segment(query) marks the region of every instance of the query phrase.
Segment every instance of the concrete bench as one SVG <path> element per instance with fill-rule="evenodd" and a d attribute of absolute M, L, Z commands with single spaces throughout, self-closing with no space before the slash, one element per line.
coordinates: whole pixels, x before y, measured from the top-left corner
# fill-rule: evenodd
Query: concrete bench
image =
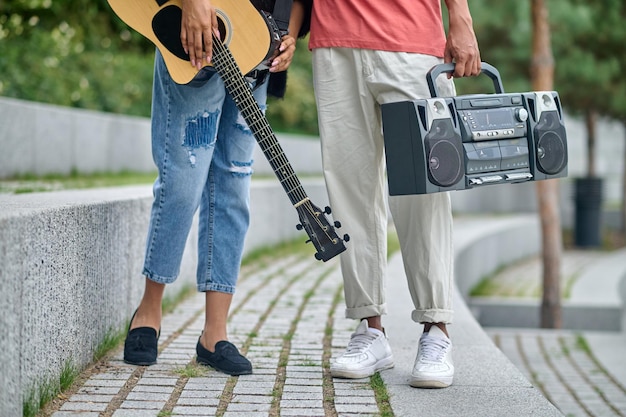
<path fill-rule="evenodd" d="M 611 332 L 619 332 L 625 330 L 626 320 L 626 249 L 623 248 L 601 256 L 584 267 L 571 288 L 570 296 L 562 301 L 562 328 L 572 330 L 587 330 Z M 481 324 L 488 327 L 503 327 L 536 328 L 540 326 L 540 299 L 524 299 L 493 297 L 472 297 L 468 303 Z"/>

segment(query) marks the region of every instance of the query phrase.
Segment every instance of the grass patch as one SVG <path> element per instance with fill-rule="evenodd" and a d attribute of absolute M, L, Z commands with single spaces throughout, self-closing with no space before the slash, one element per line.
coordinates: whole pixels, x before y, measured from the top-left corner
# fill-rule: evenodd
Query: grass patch
<path fill-rule="evenodd" d="M 265 264 L 288 255 L 300 254 L 304 254 L 314 251 L 313 246 L 309 244 L 303 244 L 307 238 L 306 232 L 302 232 L 302 236 L 295 239 L 284 242 L 271 246 L 264 246 L 256 249 L 248 253 L 242 260 L 242 266 L 249 266 L 255 264 L 263 266 Z"/>
<path fill-rule="evenodd" d="M 471 289 L 470 294 L 471 297 L 491 296 L 498 292 L 499 286 L 494 283 L 492 277 L 490 276 L 482 279 L 476 286 Z"/>
<path fill-rule="evenodd" d="M 23 417 L 35 417 L 44 406 L 58 395 L 62 391 L 70 387 L 74 382 L 79 374 L 78 370 L 71 360 L 66 360 L 60 374 L 57 378 L 48 378 L 37 384 L 25 394 L 23 402 Z"/>
<path fill-rule="evenodd" d="M 375 394 L 376 399 L 380 412 L 381 417 L 393 417 L 394 415 L 390 403 L 389 395 L 385 384 L 382 378 L 377 371 L 370 379 L 370 384 Z"/>
<path fill-rule="evenodd" d="M 80 373 L 78 369 L 74 366 L 73 362 L 68 360 L 64 365 L 61 374 L 59 378 L 59 386 L 61 392 L 69 388 L 74 382 Z"/>
<path fill-rule="evenodd" d="M 184 284 L 178 292 L 172 295 L 164 295 L 162 302 L 162 314 L 164 315 L 172 312 L 177 305 L 187 298 L 196 293 L 196 288 L 191 284 Z"/>
<path fill-rule="evenodd" d="M 388 259 L 394 254 L 400 250 L 400 245 L 396 230 L 392 228 L 390 228 L 387 234 L 387 257 Z"/>
<path fill-rule="evenodd" d="M 93 361 L 96 362 L 105 356 L 109 352 L 117 347 L 124 339 L 126 334 L 126 330 L 128 326 L 126 325 L 121 329 L 117 330 L 111 329 L 106 333 L 103 339 L 96 347 L 94 351 L 93 357 Z"/>
<path fill-rule="evenodd" d="M 152 184 L 157 176 L 156 172 L 149 173 L 145 173 L 126 171 L 121 171 L 116 173 L 104 172 L 86 174 L 73 171 L 69 174 L 51 174 L 38 176 L 33 174 L 25 174 L 6 179 L 0 180 L 0 193 L 4 193 L 21 194 L 26 193 L 56 191 L 74 189 L 81 189 L 146 184 Z"/>
<path fill-rule="evenodd" d="M 588 343 L 584 337 L 582 335 L 578 334 L 576 337 L 576 347 L 586 353 L 590 355 L 592 354 L 591 349 Z"/>
<path fill-rule="evenodd" d="M 312 359 L 308 358 L 305 358 L 300 364 L 300 366 L 317 366 L 318 364 L 317 362 Z"/>
<path fill-rule="evenodd" d="M 202 365 L 195 362 L 191 362 L 193 363 L 188 363 L 185 367 L 179 368 L 173 371 L 177 374 L 188 378 L 201 377 L 206 376 L 208 372 L 208 368 Z"/>

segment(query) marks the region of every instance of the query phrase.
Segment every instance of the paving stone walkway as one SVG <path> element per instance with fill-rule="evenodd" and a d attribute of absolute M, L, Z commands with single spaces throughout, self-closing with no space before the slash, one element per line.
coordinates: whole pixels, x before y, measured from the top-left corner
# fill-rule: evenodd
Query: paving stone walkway
<path fill-rule="evenodd" d="M 374 389 L 375 379 L 348 380 L 334 379 L 328 373 L 329 358 L 341 352 L 356 323 L 344 318 L 343 291 L 338 261 L 318 262 L 308 253 L 263 257 L 244 267 L 231 310 L 229 337 L 254 364 L 254 375 L 230 377 L 195 363 L 195 346 L 203 325 L 204 295 L 199 293 L 186 300 L 163 318 L 160 340 L 158 364 L 148 367 L 131 366 L 123 363 L 121 348 L 96 365 L 82 381 L 55 410 L 49 410 L 48 417 L 132 417 L 203 416 L 247 417 L 268 416 L 395 416 L 387 397 L 397 395 L 385 387 Z M 515 329 L 488 329 L 488 333 L 496 344 L 538 389 L 566 416 L 626 416 L 626 389 L 599 365 L 576 333 Z M 422 415 L 416 405 L 414 416 Z"/>
<path fill-rule="evenodd" d="M 545 397 L 557 407 L 564 415 L 573 417 L 584 416 L 626 416 L 626 388 L 599 363 L 582 335 L 571 331 L 516 329 L 505 329 L 487 328 L 487 332 L 492 338 L 494 342 L 503 352 L 522 372 L 533 385 L 541 390 Z M 615 367 L 626 367 L 626 360 L 614 364 Z"/>
<path fill-rule="evenodd" d="M 129 366 L 122 361 L 122 352 L 118 351 L 103 364 L 52 415 L 56 417 L 77 416 L 137 417 L 181 415 L 198 416 L 279 416 L 379 415 L 380 411 L 369 380 L 349 381 L 333 381 L 328 372 L 327 364 L 335 349 L 347 340 L 353 329 L 354 323 L 343 318 L 342 284 L 337 260 L 324 263 L 315 261 L 309 253 L 278 259 L 261 260 L 244 269 L 231 310 L 229 337 L 254 364 L 254 375 L 231 377 L 194 363 L 195 346 L 203 325 L 204 296 L 199 294 L 185 301 L 163 319 L 160 339 L 158 364 L 148 367 Z M 335 344 L 331 338 L 341 340 Z"/>

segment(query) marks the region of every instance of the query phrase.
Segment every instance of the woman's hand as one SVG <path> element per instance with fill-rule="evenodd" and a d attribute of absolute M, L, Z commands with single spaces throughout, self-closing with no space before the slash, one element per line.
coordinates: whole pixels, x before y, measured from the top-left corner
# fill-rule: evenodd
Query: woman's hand
<path fill-rule="evenodd" d="M 287 70 L 287 69 L 292 61 L 296 48 L 296 39 L 292 36 L 288 34 L 284 36 L 283 35 L 281 43 L 278 49 L 278 54 L 272 59 L 269 71 L 272 72 L 279 72 Z"/>
<path fill-rule="evenodd" d="M 207 64 L 211 62 L 212 54 L 212 32 L 219 38 L 218 23 L 216 12 L 212 5 L 210 0 L 182 0 L 182 16 L 180 37 L 183 48 L 190 58 L 191 65 L 199 70 L 203 67 L 203 59 L 205 59 Z"/>

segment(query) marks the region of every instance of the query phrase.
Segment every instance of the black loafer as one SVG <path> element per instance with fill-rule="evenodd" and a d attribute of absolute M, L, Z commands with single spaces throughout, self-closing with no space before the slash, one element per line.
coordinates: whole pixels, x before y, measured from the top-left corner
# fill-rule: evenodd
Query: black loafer
<path fill-rule="evenodd" d="M 212 367 L 217 370 L 226 374 L 233 376 L 252 374 L 252 366 L 249 360 L 240 354 L 237 348 L 231 343 L 227 341 L 220 341 L 216 344 L 214 354 L 203 347 L 199 340 L 196 347 L 197 357 L 197 362 Z"/>
<path fill-rule="evenodd" d="M 130 323 L 124 346 L 124 362 L 134 365 L 146 366 L 155 364 L 157 362 L 158 346 L 158 339 L 160 335 L 154 328 L 148 327 L 141 327 L 130 330 Z M 130 322 L 132 325 L 136 310 Z"/>

